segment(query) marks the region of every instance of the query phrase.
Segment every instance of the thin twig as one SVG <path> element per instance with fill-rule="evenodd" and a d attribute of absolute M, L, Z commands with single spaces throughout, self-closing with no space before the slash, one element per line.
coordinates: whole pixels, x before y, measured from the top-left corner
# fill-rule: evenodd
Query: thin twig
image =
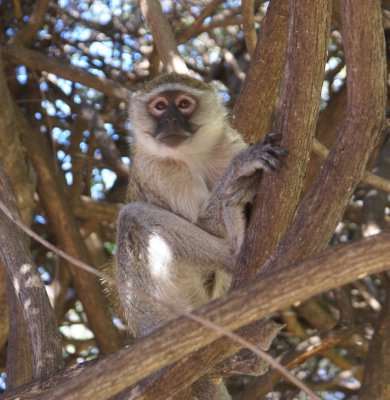
<path fill-rule="evenodd" d="M 254 9 L 254 0 L 243 0 L 242 3 L 243 27 L 244 34 L 246 46 L 248 53 L 252 58 L 256 45 L 257 41 L 257 37 L 255 28 Z"/>
<path fill-rule="evenodd" d="M 10 44 L 16 44 L 26 46 L 32 41 L 34 37 L 37 33 L 42 27 L 44 23 L 49 1 L 47 0 L 39 0 L 35 2 L 32 14 L 31 14 L 28 22 L 24 25 L 22 29 L 13 36 L 11 38 L 9 41 Z M 14 5 L 18 4 L 14 2 Z M 16 7 L 15 10 L 19 10 Z"/>
<path fill-rule="evenodd" d="M 160 2 L 156 0 L 141 0 L 140 5 L 141 11 L 147 22 L 152 33 L 155 46 L 167 72 L 173 72 L 185 74 L 188 74 L 188 69 L 184 61 L 178 51 L 176 41 L 170 25 L 162 9 Z"/>

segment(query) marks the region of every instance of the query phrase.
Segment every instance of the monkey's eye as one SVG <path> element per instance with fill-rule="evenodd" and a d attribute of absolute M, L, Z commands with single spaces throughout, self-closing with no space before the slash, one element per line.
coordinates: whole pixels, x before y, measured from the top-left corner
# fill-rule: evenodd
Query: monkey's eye
<path fill-rule="evenodd" d="M 190 107 L 191 106 L 191 102 L 189 100 L 185 99 L 184 99 L 179 102 L 178 107 L 182 109 L 186 109 Z"/>
<path fill-rule="evenodd" d="M 167 99 L 161 96 L 159 96 L 156 98 L 148 104 L 148 107 L 150 112 L 153 116 L 158 117 L 162 115 L 167 109 L 168 107 L 168 103 Z"/>
<path fill-rule="evenodd" d="M 175 104 L 182 113 L 188 115 L 192 114 L 195 111 L 197 104 L 196 100 L 192 97 L 187 95 L 182 94 L 177 97 L 175 101 Z"/>
<path fill-rule="evenodd" d="M 167 107 L 165 103 L 161 101 L 157 103 L 154 106 L 154 108 L 160 111 L 165 110 Z"/>

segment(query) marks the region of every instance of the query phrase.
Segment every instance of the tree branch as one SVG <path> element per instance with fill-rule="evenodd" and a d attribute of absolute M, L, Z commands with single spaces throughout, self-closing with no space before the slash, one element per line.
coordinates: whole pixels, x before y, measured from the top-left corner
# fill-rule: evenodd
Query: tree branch
<path fill-rule="evenodd" d="M 26 224 L 30 225 L 32 220 L 33 207 L 31 203 L 31 199 L 35 193 L 36 183 L 36 177 L 35 172 L 26 157 L 16 125 L 16 118 L 13 106 L 11 95 L 7 85 L 6 77 L 4 73 L 4 65 L 2 52 L 0 47 L 0 97 L 2 100 L 2 105 L 0 108 L 0 157 L 3 161 L 5 170 L 11 181 L 12 188 L 17 195 L 17 206 L 22 219 Z"/>
<path fill-rule="evenodd" d="M 242 3 L 243 28 L 245 40 L 246 45 L 249 56 L 252 57 L 256 47 L 257 37 L 254 22 L 254 0 L 243 0 Z"/>
<path fill-rule="evenodd" d="M 315 135 L 315 139 L 313 143 L 313 152 L 310 159 L 305 178 L 304 193 L 306 193 L 313 183 L 322 163 L 326 156 L 322 156 L 316 151 L 318 146 L 316 146 L 318 141 L 330 149 L 336 137 L 336 135 L 345 114 L 347 99 L 347 92 L 345 84 L 338 92 L 332 94 L 325 109 L 319 114 Z"/>
<path fill-rule="evenodd" d="M 34 165 L 38 176 L 38 193 L 43 207 L 51 223 L 57 239 L 64 250 L 71 255 L 90 264 L 91 259 L 72 213 L 63 188 L 60 184 L 60 180 L 56 175 L 55 168 L 51 165 L 50 151 L 47 144 L 41 134 L 30 127 L 24 117 L 19 110 L 18 120 L 23 142 Z M 77 292 L 87 314 L 89 324 L 95 335 L 101 351 L 105 354 L 113 352 L 121 346 L 117 331 L 113 325 L 98 281 L 92 278 L 86 273 L 69 264 L 70 271 L 74 280 Z"/>
<path fill-rule="evenodd" d="M 62 364 L 61 342 L 55 317 L 46 292 L 45 286 L 38 274 L 28 251 L 25 238 L 12 222 L 0 210 L 0 256 L 6 267 L 8 276 L 20 305 L 28 334 L 31 352 L 31 362 L 33 378 L 47 377 L 60 368 Z M 9 207 L 13 214 L 17 216 L 16 205 L 12 190 L 4 171 L 2 163 L 0 159 L 0 200 Z"/>
<path fill-rule="evenodd" d="M 364 171 L 360 181 L 369 184 L 376 188 L 390 193 L 390 182 L 389 180 L 372 173 L 368 171 Z M 329 154 L 329 150 L 321 143 L 318 140 L 314 139 L 313 144 L 313 152 L 318 156 L 323 159 L 327 158 Z"/>
<path fill-rule="evenodd" d="M 27 325 L 23 315 L 23 310 L 14 288 L 11 278 L 7 274 L 6 268 L 4 265 L 4 283 L 7 287 L 7 294 L 9 326 L 10 331 L 9 332 L 7 348 L 7 362 L 6 366 L 7 380 L 7 388 L 12 389 L 31 381 L 32 379 L 32 366 L 31 347 L 29 335 L 27 329 Z"/>
<path fill-rule="evenodd" d="M 39 52 L 16 46 L 0 46 L 5 56 L 14 62 L 22 64 L 29 68 L 36 70 L 49 72 L 68 80 L 79 83 L 97 90 L 103 93 L 117 101 L 128 101 L 128 90 L 116 82 L 110 79 L 96 76 L 86 71 L 72 65 L 47 56 Z"/>
<path fill-rule="evenodd" d="M 247 75 L 232 114 L 232 122 L 235 128 L 239 130 L 247 142 L 252 142 L 259 139 L 264 136 L 268 128 L 278 94 L 285 57 L 285 49 L 287 41 L 289 1 L 281 0 L 272 0 L 270 4 L 263 22 L 256 48 L 249 66 Z"/>
<path fill-rule="evenodd" d="M 39 0 L 34 3 L 33 11 L 26 25 L 9 40 L 9 43 L 24 46 L 26 46 L 32 42 L 36 34 L 42 27 L 44 23 L 46 11 L 47 11 L 49 0 Z"/>
<path fill-rule="evenodd" d="M 321 292 L 353 281 L 366 275 L 380 272 L 390 267 L 390 249 L 388 245 L 390 238 L 390 232 L 386 232 L 346 245 L 335 247 L 316 256 L 283 269 L 272 271 L 250 285 L 231 293 L 229 296 L 209 304 L 198 310 L 198 315 L 231 331 L 268 315 L 297 301 L 301 301 Z M 89 367 L 84 369 L 83 373 L 65 380 L 53 377 L 52 381 L 55 387 L 37 392 L 29 398 L 49 399 L 58 398 L 64 400 L 94 397 L 97 400 L 104 399 L 117 393 L 165 366 L 186 356 L 220 337 L 221 333 L 189 320 L 184 316 L 165 325 L 149 336 L 139 340 L 129 348 L 123 349 L 114 354 L 104 357 Z M 3 399 L 14 399 L 26 389 L 10 391 Z"/>
<path fill-rule="evenodd" d="M 348 99 L 346 116 L 341 130 L 313 185 L 298 208 L 292 225 L 273 257 L 266 265 L 264 269 L 282 268 L 290 263 L 316 253 L 327 246 L 355 188 L 363 176 L 368 160 L 379 138 L 385 119 L 386 93 L 386 71 L 384 37 L 379 2 L 365 2 L 358 8 L 354 7 L 351 0 L 343 0 L 342 14 L 343 18 L 343 39 L 346 58 Z M 362 58 L 363 51 L 366 56 Z"/>
<path fill-rule="evenodd" d="M 371 341 L 367 355 L 367 359 L 365 364 L 361 389 L 359 393 L 359 399 L 365 400 L 376 399 L 385 399 L 390 397 L 390 388 L 389 384 L 390 380 L 390 286 L 387 284 L 386 299 L 385 303 L 384 303 L 375 328 L 375 334 Z"/>
<path fill-rule="evenodd" d="M 184 43 L 189 40 L 198 33 L 202 25 L 204 20 L 216 11 L 217 7 L 222 3 L 222 0 L 214 0 L 207 4 L 197 18 L 191 25 L 184 30 L 180 32 L 176 35 L 178 43 Z"/>
<path fill-rule="evenodd" d="M 154 380 L 146 379 L 125 393 L 127 397 L 119 397 L 119 399 L 136 396 L 137 400 L 164 400 L 171 396 L 174 396 L 180 390 L 189 386 L 210 371 L 213 373 L 213 378 L 221 376 L 221 371 L 214 375 L 213 367 L 238 351 L 241 347 L 238 343 L 231 341 L 228 337 L 223 337 L 183 359 L 173 365 L 166 368 Z M 249 341 L 255 343 L 262 349 L 267 350 L 276 335 L 280 329 L 280 325 L 266 321 L 256 321 L 248 327 L 245 327 L 237 332 L 237 334 Z M 266 371 L 268 364 L 264 360 L 263 367 Z"/>
<path fill-rule="evenodd" d="M 167 72 L 173 72 L 185 74 L 188 74 L 187 66 L 181 57 L 177 49 L 177 46 L 174 35 L 166 17 L 163 13 L 160 2 L 156 0 L 140 0 L 140 4 L 141 10 L 151 30 L 156 48 Z"/>
<path fill-rule="evenodd" d="M 354 329 L 339 329 L 339 330 L 326 333 L 319 337 L 320 336 L 311 337 L 299 344 L 296 349 L 291 350 L 285 353 L 281 358 L 281 363 L 290 370 L 297 367 L 314 356 L 320 353 L 324 353 L 325 358 L 331 349 L 332 349 L 348 338 L 354 333 Z M 244 390 L 240 394 L 240 399 L 252 399 L 263 398 L 269 391 L 270 387 L 274 388 L 281 378 L 280 373 L 276 370 L 272 369 L 266 376 L 261 377 L 254 382 L 246 386 Z"/>
<path fill-rule="evenodd" d="M 311 0 L 298 1 L 292 0 L 291 7 L 286 71 L 278 108 L 274 131 L 283 134 L 282 146 L 288 150 L 289 154 L 282 169 L 276 174 L 264 174 L 261 190 L 256 199 L 243 246 L 240 253 L 232 285 L 233 289 L 238 287 L 243 280 L 252 278 L 258 269 L 268 258 L 272 254 L 281 238 L 287 230 L 292 219 L 301 195 L 307 164 L 311 151 L 315 127 L 317 121 L 326 57 L 331 15 L 331 7 L 330 0 L 316 1 L 315 6 Z M 312 11 L 310 15 L 306 12 L 309 8 Z"/>

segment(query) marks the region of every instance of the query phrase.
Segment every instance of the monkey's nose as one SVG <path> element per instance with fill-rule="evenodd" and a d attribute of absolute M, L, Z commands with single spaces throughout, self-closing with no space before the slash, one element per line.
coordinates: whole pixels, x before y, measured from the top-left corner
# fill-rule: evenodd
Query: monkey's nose
<path fill-rule="evenodd" d="M 175 129 L 177 127 L 178 119 L 176 118 L 170 118 L 166 120 L 167 125 L 170 130 Z"/>

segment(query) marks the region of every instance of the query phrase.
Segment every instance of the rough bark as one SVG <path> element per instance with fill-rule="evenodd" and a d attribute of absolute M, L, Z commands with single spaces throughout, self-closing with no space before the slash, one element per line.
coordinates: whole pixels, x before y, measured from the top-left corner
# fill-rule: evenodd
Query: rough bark
<path fill-rule="evenodd" d="M 280 270 L 273 271 L 247 286 L 232 293 L 227 297 L 202 307 L 196 314 L 230 330 L 235 330 L 242 326 L 260 319 L 297 301 L 301 301 L 321 292 L 346 284 L 369 274 L 381 272 L 390 267 L 390 249 L 388 245 L 390 238 L 390 232 L 386 232 L 348 245 L 335 247 L 309 259 Z M 130 347 L 96 361 L 81 374 L 65 379 L 62 373 L 60 379 L 55 376 L 50 379 L 54 387 L 48 390 L 36 390 L 29 398 L 49 399 L 58 398 L 64 400 L 84 398 L 105 399 L 132 385 L 163 367 L 182 358 L 221 337 L 221 333 L 216 330 L 211 330 L 182 316 L 162 327 L 151 335 L 140 340 Z M 4 399 L 14 399 L 30 390 L 26 389 L 12 391 L 2 397 Z M 308 280 L 311 284 L 307 285 Z"/>
<path fill-rule="evenodd" d="M 19 128 L 22 133 L 22 139 L 38 175 L 38 195 L 62 249 L 76 258 L 91 265 L 91 259 L 86 248 L 77 223 L 71 211 L 70 206 L 60 180 L 51 161 L 48 144 L 39 132 L 28 126 L 27 122 L 19 112 L 18 119 Z M 94 333 L 100 349 L 104 355 L 110 353 L 120 348 L 120 341 L 118 333 L 113 324 L 99 282 L 87 273 L 69 264 L 70 271 L 79 297 L 87 314 L 89 324 Z"/>
<path fill-rule="evenodd" d="M 314 5 L 311 0 L 299 1 L 292 0 L 291 8 L 286 70 L 277 112 L 277 117 L 274 131 L 283 134 L 282 144 L 289 152 L 282 169 L 276 174 L 264 174 L 260 192 L 256 199 L 247 232 L 246 239 L 241 250 L 234 277 L 232 288 L 237 288 L 243 280 L 250 279 L 274 251 L 279 241 L 287 230 L 300 199 L 305 172 L 312 148 L 314 131 L 318 115 L 321 90 L 325 65 L 331 14 L 331 2 L 327 0 L 317 1 Z"/>
<path fill-rule="evenodd" d="M 285 59 L 285 51 L 287 42 L 289 1 L 281 0 L 272 0 L 269 6 L 260 32 L 258 41 L 243 86 L 236 103 L 233 111 L 232 120 L 234 127 L 240 131 L 247 142 L 252 142 L 258 140 L 264 136 L 269 126 L 279 91 L 281 78 Z"/>
<path fill-rule="evenodd" d="M 1 262 L 0 264 L 0 322 L 1 320 L 0 327 L 0 348 L 1 350 L 6 343 L 8 338 L 9 327 L 8 318 L 7 293 L 6 276 L 5 272 L 5 268 Z"/>
<path fill-rule="evenodd" d="M 332 95 L 325 109 L 319 116 L 315 136 L 318 141 L 326 147 L 330 148 L 334 141 L 342 120 L 345 115 L 345 111 L 347 98 L 347 93 L 345 85 L 340 91 Z M 305 178 L 305 182 L 304 193 L 308 190 L 312 184 L 323 162 L 324 158 L 314 152 L 313 151 L 310 160 Z"/>
<path fill-rule="evenodd" d="M 42 342 L 43 338 L 41 330 L 44 326 L 44 322 L 37 320 L 31 328 L 26 325 L 30 319 L 26 320 L 24 315 L 27 311 L 22 308 L 19 294 L 15 292 L 13 284 L 12 275 L 6 273 L 6 269 L 11 267 L 0 262 L 2 280 L 0 280 L 1 290 L 1 348 L 8 338 L 7 359 L 7 387 L 13 387 L 30 381 L 34 371 L 34 376 L 45 376 L 49 373 L 56 370 L 61 364 L 61 358 L 49 361 L 46 371 L 42 370 L 41 361 L 36 359 L 43 358 L 39 351 L 48 352 L 52 351 L 56 358 L 60 352 L 59 345 L 59 338 L 56 330 L 56 323 L 54 327 L 49 326 L 53 321 L 53 315 L 47 315 L 49 330 L 49 334 L 54 331 L 54 337 L 50 339 L 46 347 Z M 35 173 L 25 154 L 15 123 L 15 115 L 12 105 L 12 101 L 4 73 L 3 58 L 0 49 L 0 95 L 2 99 L 2 105 L 0 109 L 0 160 L 3 164 L 11 183 L 13 192 L 18 194 L 15 199 L 17 208 L 23 221 L 27 224 L 31 224 L 33 208 L 33 196 L 35 191 L 36 181 Z M 45 318 L 47 313 L 52 313 L 45 303 L 49 300 L 41 297 L 47 295 L 40 289 L 34 298 L 34 308 L 42 301 L 45 308 L 39 318 Z M 36 348 L 30 346 L 31 334 L 37 335 Z M 9 202 L 14 201 L 9 193 Z M 27 253 L 19 256 L 28 258 Z M 34 360 L 41 364 L 32 365 Z M 31 357 L 31 351 L 34 351 L 34 358 Z M 53 362 L 58 362 L 58 366 L 54 366 Z M 1 228 L 6 229 L 6 225 Z"/>
<path fill-rule="evenodd" d="M 362 175 L 360 179 L 360 183 L 365 183 L 375 188 L 385 192 L 390 192 L 390 180 L 377 175 L 372 173 L 367 170 L 365 170 Z M 325 160 L 329 154 L 329 150 L 325 146 L 315 139 L 313 143 L 313 151 L 320 159 Z M 306 184 L 310 183 L 306 178 L 308 177 L 308 174 L 305 179 L 306 179 Z M 389 174 L 384 174 L 387 175 Z"/>
<path fill-rule="evenodd" d="M 32 220 L 32 199 L 35 191 L 36 181 L 35 173 L 27 157 L 22 145 L 19 134 L 16 127 L 16 117 L 12 105 L 12 101 L 4 72 L 3 54 L 0 48 L 0 95 L 2 100 L 0 110 L 0 158 L 3 160 L 4 166 L 11 181 L 12 186 L 16 196 L 17 205 L 23 221 L 29 225 Z"/>
<path fill-rule="evenodd" d="M 7 300 L 8 304 L 7 313 L 7 319 L 9 318 L 9 324 L 7 320 L 7 326 L 10 328 L 10 334 L 8 339 L 6 371 L 7 375 L 7 388 L 11 389 L 27 383 L 32 380 L 32 363 L 30 342 L 27 330 L 26 321 L 24 320 L 22 308 L 15 292 L 11 279 L 6 274 L 4 281 L 7 287 Z"/>
<path fill-rule="evenodd" d="M 343 36 L 347 70 L 347 111 L 343 126 L 335 142 L 314 183 L 297 210 L 293 224 L 279 246 L 277 252 L 267 264 L 265 269 L 282 268 L 292 262 L 314 254 L 327 246 L 355 188 L 364 173 L 369 158 L 378 141 L 384 123 L 386 100 L 385 51 L 380 5 L 379 1 L 367 2 L 356 8 L 351 0 L 344 0 L 342 4 Z"/>
<path fill-rule="evenodd" d="M 218 378 L 224 375 L 223 370 L 228 371 L 232 374 L 234 366 L 228 364 L 236 357 L 225 359 L 229 356 L 237 352 L 241 347 L 238 343 L 232 342 L 229 338 L 223 337 L 183 359 L 173 365 L 166 368 L 152 381 L 147 378 L 139 384 L 132 388 L 123 395 L 114 398 L 117 400 L 122 399 L 135 398 L 138 400 L 145 400 L 149 399 L 160 400 L 165 400 L 170 396 L 174 396 L 180 390 L 189 386 L 203 376 L 212 374 L 212 378 Z M 249 341 L 257 344 L 261 349 L 268 350 L 273 339 L 280 330 L 280 325 L 266 321 L 257 321 L 250 326 L 238 331 L 237 334 Z M 266 372 L 268 363 L 264 362 L 259 364 L 252 365 L 260 375 Z M 251 365 L 248 360 L 247 364 L 243 363 L 242 367 L 248 367 L 248 374 L 255 371 L 250 371 Z M 217 369 L 211 370 L 217 363 L 221 363 Z"/>
<path fill-rule="evenodd" d="M 0 214 L 0 256 L 7 269 L 7 274 L 12 284 L 21 309 L 26 326 L 31 352 L 31 366 L 33 378 L 48 377 L 62 366 L 62 355 L 60 338 L 53 310 L 50 304 L 43 281 L 41 280 L 27 248 L 26 239 L 2 210 Z M 0 161 L 0 202 L 10 209 L 14 217 L 17 218 L 16 204 L 11 187 L 5 174 L 2 162 Z"/>
<path fill-rule="evenodd" d="M 370 343 L 365 363 L 361 389 L 359 393 L 359 399 L 385 399 L 390 397 L 390 288 L 389 279 L 384 279 L 386 286 L 386 299 L 383 305 L 375 327 L 375 333 Z M 367 193 L 364 200 L 364 218 L 363 235 L 368 236 L 383 229 L 384 225 L 384 210 L 386 202 L 386 194 L 382 192 L 370 188 Z M 377 172 L 382 176 L 390 176 L 390 139 L 388 139 L 376 167 Z"/>
<path fill-rule="evenodd" d="M 380 399 L 386 399 L 390 398 L 390 295 L 390 291 L 388 287 L 386 300 L 379 316 L 375 330 L 375 334 L 370 345 L 365 364 L 361 390 L 359 393 L 359 399 L 363 400 Z"/>

